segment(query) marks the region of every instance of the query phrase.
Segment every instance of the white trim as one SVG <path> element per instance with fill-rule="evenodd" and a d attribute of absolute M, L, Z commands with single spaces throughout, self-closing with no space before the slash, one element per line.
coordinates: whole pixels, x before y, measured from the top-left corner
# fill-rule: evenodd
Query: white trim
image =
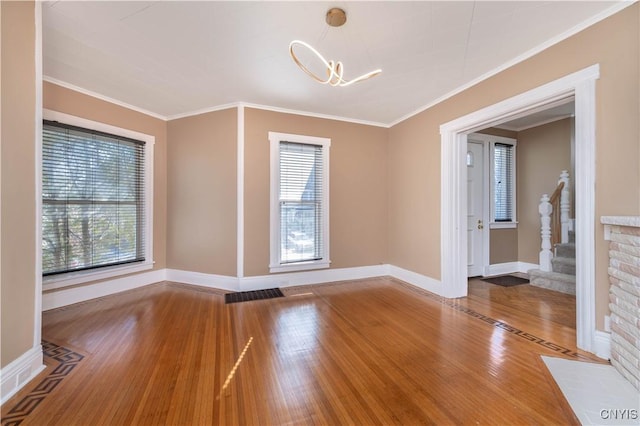
<path fill-rule="evenodd" d="M 1 397 L 0 404 L 3 404 L 16 393 L 25 385 L 46 368 L 43 362 L 43 353 L 40 342 L 33 347 L 0 370 L 0 375 L 1 379 L 0 381 Z"/>
<path fill-rule="evenodd" d="M 236 194 L 237 200 L 237 253 L 236 255 L 237 277 L 242 278 L 244 275 L 244 165 L 245 143 L 245 132 L 244 134 L 245 123 L 244 106 L 241 105 L 237 107 L 237 190 Z"/>
<path fill-rule="evenodd" d="M 441 296 L 442 287 L 440 281 L 399 267 L 387 264 L 367 266 L 329 269 L 255 276 L 240 278 L 230 276 L 171 269 L 163 269 L 102 282 L 86 286 L 72 288 L 44 294 L 44 309 L 49 310 L 137 288 L 164 281 L 181 283 L 229 291 L 242 291 L 316 284 L 389 276 L 393 277 Z"/>
<path fill-rule="evenodd" d="M 466 151 L 466 134 L 506 121 L 515 116 L 551 103 L 574 96 L 576 108 L 576 182 L 575 186 L 576 200 L 576 259 L 578 267 L 576 277 L 578 284 L 576 291 L 577 317 L 577 347 L 591 353 L 594 349 L 595 317 L 595 138 L 595 80 L 599 78 L 599 65 L 596 64 L 526 92 L 444 124 L 440 127 L 441 135 L 441 249 L 441 273 L 444 291 L 452 297 L 461 297 L 467 295 L 466 268 L 467 246 L 466 233 L 460 231 L 464 228 L 466 216 L 466 179 L 462 179 L 467 172 L 463 156 Z"/>
<path fill-rule="evenodd" d="M 576 334 L 578 347 L 592 353 L 595 349 L 596 328 L 595 291 L 595 190 L 596 158 L 596 85 L 595 81 L 599 76 L 599 69 L 598 75 L 575 83 L 575 133 L 576 137 L 575 158 L 575 176 L 574 180 L 575 202 L 576 274 Z"/>
<path fill-rule="evenodd" d="M 494 264 L 491 264 L 486 267 L 483 275 L 484 277 L 491 276 L 509 274 L 519 272 L 519 262 L 515 261 L 516 262 L 510 262 Z"/>
<path fill-rule="evenodd" d="M 329 194 L 330 182 L 330 158 L 329 151 L 332 139 L 320 137 L 272 132 L 267 132 L 270 145 L 270 260 L 269 267 L 271 272 L 295 271 L 326 268 L 330 267 L 330 198 Z M 288 263 L 282 263 L 281 255 L 280 214 L 280 143 L 284 141 L 320 146 L 322 147 L 323 174 L 322 179 L 322 244 L 323 252 L 321 258 L 315 261 Z"/>
<path fill-rule="evenodd" d="M 34 302 L 34 323 L 33 344 L 34 348 L 40 348 L 42 331 L 42 287 L 43 283 L 42 272 L 42 168 L 42 157 L 43 101 L 42 66 L 43 59 L 42 46 L 42 2 L 35 2 L 35 83 L 36 88 L 35 93 L 36 97 L 35 102 L 35 210 L 35 274 L 34 281 L 35 285 Z"/>
<path fill-rule="evenodd" d="M 514 229 L 518 227 L 518 221 L 514 221 L 516 222 L 489 222 L 489 228 L 492 229 Z"/>
<path fill-rule="evenodd" d="M 102 268 L 95 270 L 72 272 L 64 274 L 60 276 L 53 276 L 44 278 L 42 288 L 46 291 L 87 283 L 93 281 L 103 280 L 123 275 L 139 273 L 151 270 L 154 264 L 145 262 L 140 264 L 128 264 Z"/>
<path fill-rule="evenodd" d="M 539 269 L 539 265 L 535 264 L 518 261 L 509 262 L 494 264 L 489 265 L 485 268 L 483 276 L 491 276 L 508 274 L 517 273 L 528 273 L 529 270 L 534 269 Z"/>
<path fill-rule="evenodd" d="M 246 277 L 241 280 L 239 284 L 241 291 L 263 289 L 277 287 L 285 287 L 316 284 L 359 279 L 376 277 L 388 275 L 388 265 L 374 265 L 361 267 L 343 268 L 319 270 L 258 276 Z"/>
<path fill-rule="evenodd" d="M 388 275 L 438 295 L 445 296 L 442 293 L 443 289 L 442 282 L 427 276 L 408 270 L 392 265 L 388 265 Z"/>
<path fill-rule="evenodd" d="M 88 285 L 68 288 L 60 290 L 47 292 L 43 293 L 43 311 L 57 308 L 129 290 L 160 282 L 166 280 L 166 269 L 160 269 L 152 271 L 123 277 Z"/>
<path fill-rule="evenodd" d="M 239 283 L 241 279 L 229 276 L 203 273 L 172 269 L 166 269 L 166 280 L 169 281 L 193 285 L 230 291 L 240 291 Z"/>
<path fill-rule="evenodd" d="M 43 75 L 42 80 L 80 93 L 107 102 L 153 117 L 167 122 L 167 117 L 153 112 L 127 103 L 98 93 L 57 79 L 49 76 Z"/>
<path fill-rule="evenodd" d="M 245 107 L 276 112 L 310 117 L 351 123 L 377 127 L 388 128 L 392 126 L 384 123 L 358 119 L 311 112 L 277 107 L 243 102 L 238 103 L 245 106 Z"/>
<path fill-rule="evenodd" d="M 168 116 L 164 118 L 166 121 L 170 121 L 190 117 L 205 114 L 207 113 L 220 111 L 228 109 L 237 108 L 243 106 L 241 102 L 233 102 L 229 103 L 210 107 L 207 107 L 185 113 L 181 113 Z"/>
<path fill-rule="evenodd" d="M 601 358 L 609 360 L 611 357 L 611 334 L 607 332 L 596 330 L 594 334 L 593 345 L 593 353 L 597 356 Z"/>
<path fill-rule="evenodd" d="M 145 261 L 140 263 L 111 267 L 98 270 L 81 271 L 49 277 L 42 279 L 42 289 L 48 290 L 70 286 L 132 273 L 146 271 L 153 268 L 153 217 L 154 179 L 154 152 L 155 136 L 142 133 L 51 110 L 43 109 L 43 118 L 49 120 L 130 138 L 145 141 L 145 169 L 144 173 L 145 187 L 145 222 L 144 226 L 145 244 Z M 41 155 L 37 159 L 36 169 L 42 170 L 42 160 Z M 42 192 L 40 187 L 37 195 L 41 203 Z M 41 239 L 37 246 L 41 248 Z M 42 262 L 40 258 L 39 264 L 41 268 Z M 42 126 L 42 119 L 39 124 Z"/>
<path fill-rule="evenodd" d="M 351 123 L 386 128 L 391 126 L 385 123 L 331 115 L 278 107 L 238 101 L 220 105 L 202 108 L 195 110 L 176 114 L 166 115 L 159 114 L 107 96 L 46 75 L 41 80 L 87 95 L 155 118 L 165 121 L 170 121 L 174 120 L 232 108 L 246 107 L 250 108 L 282 113 Z"/>
<path fill-rule="evenodd" d="M 436 99 L 428 104 L 395 120 L 387 126 L 392 127 L 466 90 L 484 81 L 505 70 L 514 66 L 563 41 L 591 26 L 609 17 L 634 4 L 637 0 L 616 2 L 613 6 L 568 30 L 561 34 L 525 52 L 513 59 L 469 82 Z"/>
<path fill-rule="evenodd" d="M 518 272 L 525 273 L 533 269 L 538 269 L 540 268 L 539 264 L 528 263 L 526 262 L 520 262 L 519 260 L 518 265 Z"/>

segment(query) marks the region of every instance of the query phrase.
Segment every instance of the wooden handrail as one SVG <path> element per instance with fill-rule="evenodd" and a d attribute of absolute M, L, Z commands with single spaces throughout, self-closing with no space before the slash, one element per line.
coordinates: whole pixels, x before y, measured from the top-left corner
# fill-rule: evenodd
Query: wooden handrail
<path fill-rule="evenodd" d="M 560 207 L 561 193 L 565 185 L 565 184 L 562 180 L 558 185 L 550 198 L 549 202 L 552 206 L 551 223 L 551 239 L 552 247 L 561 242 L 562 233 L 561 226 L 561 214 Z"/>

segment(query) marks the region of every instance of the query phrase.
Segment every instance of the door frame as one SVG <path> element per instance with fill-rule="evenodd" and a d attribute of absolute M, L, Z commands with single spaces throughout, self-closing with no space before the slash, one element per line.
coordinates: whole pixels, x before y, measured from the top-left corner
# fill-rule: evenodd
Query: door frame
<path fill-rule="evenodd" d="M 466 168 L 467 134 L 545 109 L 552 103 L 573 97 L 575 104 L 576 158 L 575 172 L 576 226 L 576 331 L 578 348 L 601 355 L 606 354 L 608 339 L 597 333 L 595 317 L 595 201 L 596 95 L 595 86 L 600 74 L 599 63 L 586 68 L 526 92 L 440 125 L 441 141 L 441 279 L 443 296 L 452 298 L 467 296 L 467 258 L 466 221 L 467 207 Z"/>

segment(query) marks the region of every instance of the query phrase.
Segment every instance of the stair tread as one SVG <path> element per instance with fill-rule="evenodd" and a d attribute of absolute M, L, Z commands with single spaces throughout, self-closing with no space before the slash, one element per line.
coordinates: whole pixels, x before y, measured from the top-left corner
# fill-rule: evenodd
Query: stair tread
<path fill-rule="evenodd" d="M 568 257 L 556 256 L 551 259 L 552 263 L 560 263 L 568 265 L 576 265 L 576 259 L 574 258 Z"/>

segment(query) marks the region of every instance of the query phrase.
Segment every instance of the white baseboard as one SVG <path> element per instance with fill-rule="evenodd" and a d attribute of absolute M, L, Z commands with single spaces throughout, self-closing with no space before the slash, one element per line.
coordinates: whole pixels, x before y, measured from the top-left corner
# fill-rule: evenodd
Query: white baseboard
<path fill-rule="evenodd" d="M 159 270 L 138 274 L 85 286 L 49 292 L 43 295 L 43 310 L 48 310 L 128 290 L 163 281 L 169 281 L 230 291 L 243 291 L 265 289 L 276 287 L 285 287 L 369 278 L 389 275 L 421 288 L 437 294 L 441 294 L 442 288 L 440 281 L 393 265 L 382 264 L 369 266 L 347 268 L 327 269 L 246 277 L 240 278 L 228 276 L 172 269 Z"/>
<path fill-rule="evenodd" d="M 370 266 L 319 270 L 298 272 L 246 277 L 240 279 L 240 287 L 241 291 L 264 289 L 276 287 L 285 287 L 323 283 L 376 277 L 381 276 L 388 275 L 388 265 L 374 265 Z"/>
<path fill-rule="evenodd" d="M 436 294 L 439 295 L 443 295 L 443 286 L 440 281 L 418 273 L 392 265 L 388 265 L 388 275 L 408 283 L 415 286 Z"/>
<path fill-rule="evenodd" d="M 0 370 L 1 379 L 0 383 L 1 391 L 1 400 L 0 404 L 3 404 L 45 368 L 43 361 L 42 345 L 38 344 Z"/>
<path fill-rule="evenodd" d="M 129 290 L 166 280 L 166 269 L 161 269 L 148 272 L 131 275 L 124 277 L 100 282 L 93 284 L 45 292 L 42 298 L 42 310 L 44 311 L 61 307 Z"/>
<path fill-rule="evenodd" d="M 510 262 L 488 265 L 490 266 L 485 267 L 484 276 L 491 276 L 509 274 L 518 272 L 522 273 L 526 273 L 532 269 L 539 269 L 539 265 L 523 262 L 515 261 L 517 262 Z"/>
<path fill-rule="evenodd" d="M 593 345 L 593 353 L 599 357 L 607 360 L 611 358 L 611 337 L 610 333 L 605 332 L 597 330 L 594 332 Z"/>
<path fill-rule="evenodd" d="M 166 269 L 166 280 L 180 283 L 200 286 L 204 287 L 220 289 L 230 291 L 240 291 L 239 279 L 235 277 L 220 275 L 195 272 L 172 269 Z"/>
<path fill-rule="evenodd" d="M 536 264 L 524 262 L 517 262 L 518 264 L 518 272 L 524 273 L 528 273 L 529 270 L 536 269 L 540 269 L 540 268 L 539 264 Z"/>

